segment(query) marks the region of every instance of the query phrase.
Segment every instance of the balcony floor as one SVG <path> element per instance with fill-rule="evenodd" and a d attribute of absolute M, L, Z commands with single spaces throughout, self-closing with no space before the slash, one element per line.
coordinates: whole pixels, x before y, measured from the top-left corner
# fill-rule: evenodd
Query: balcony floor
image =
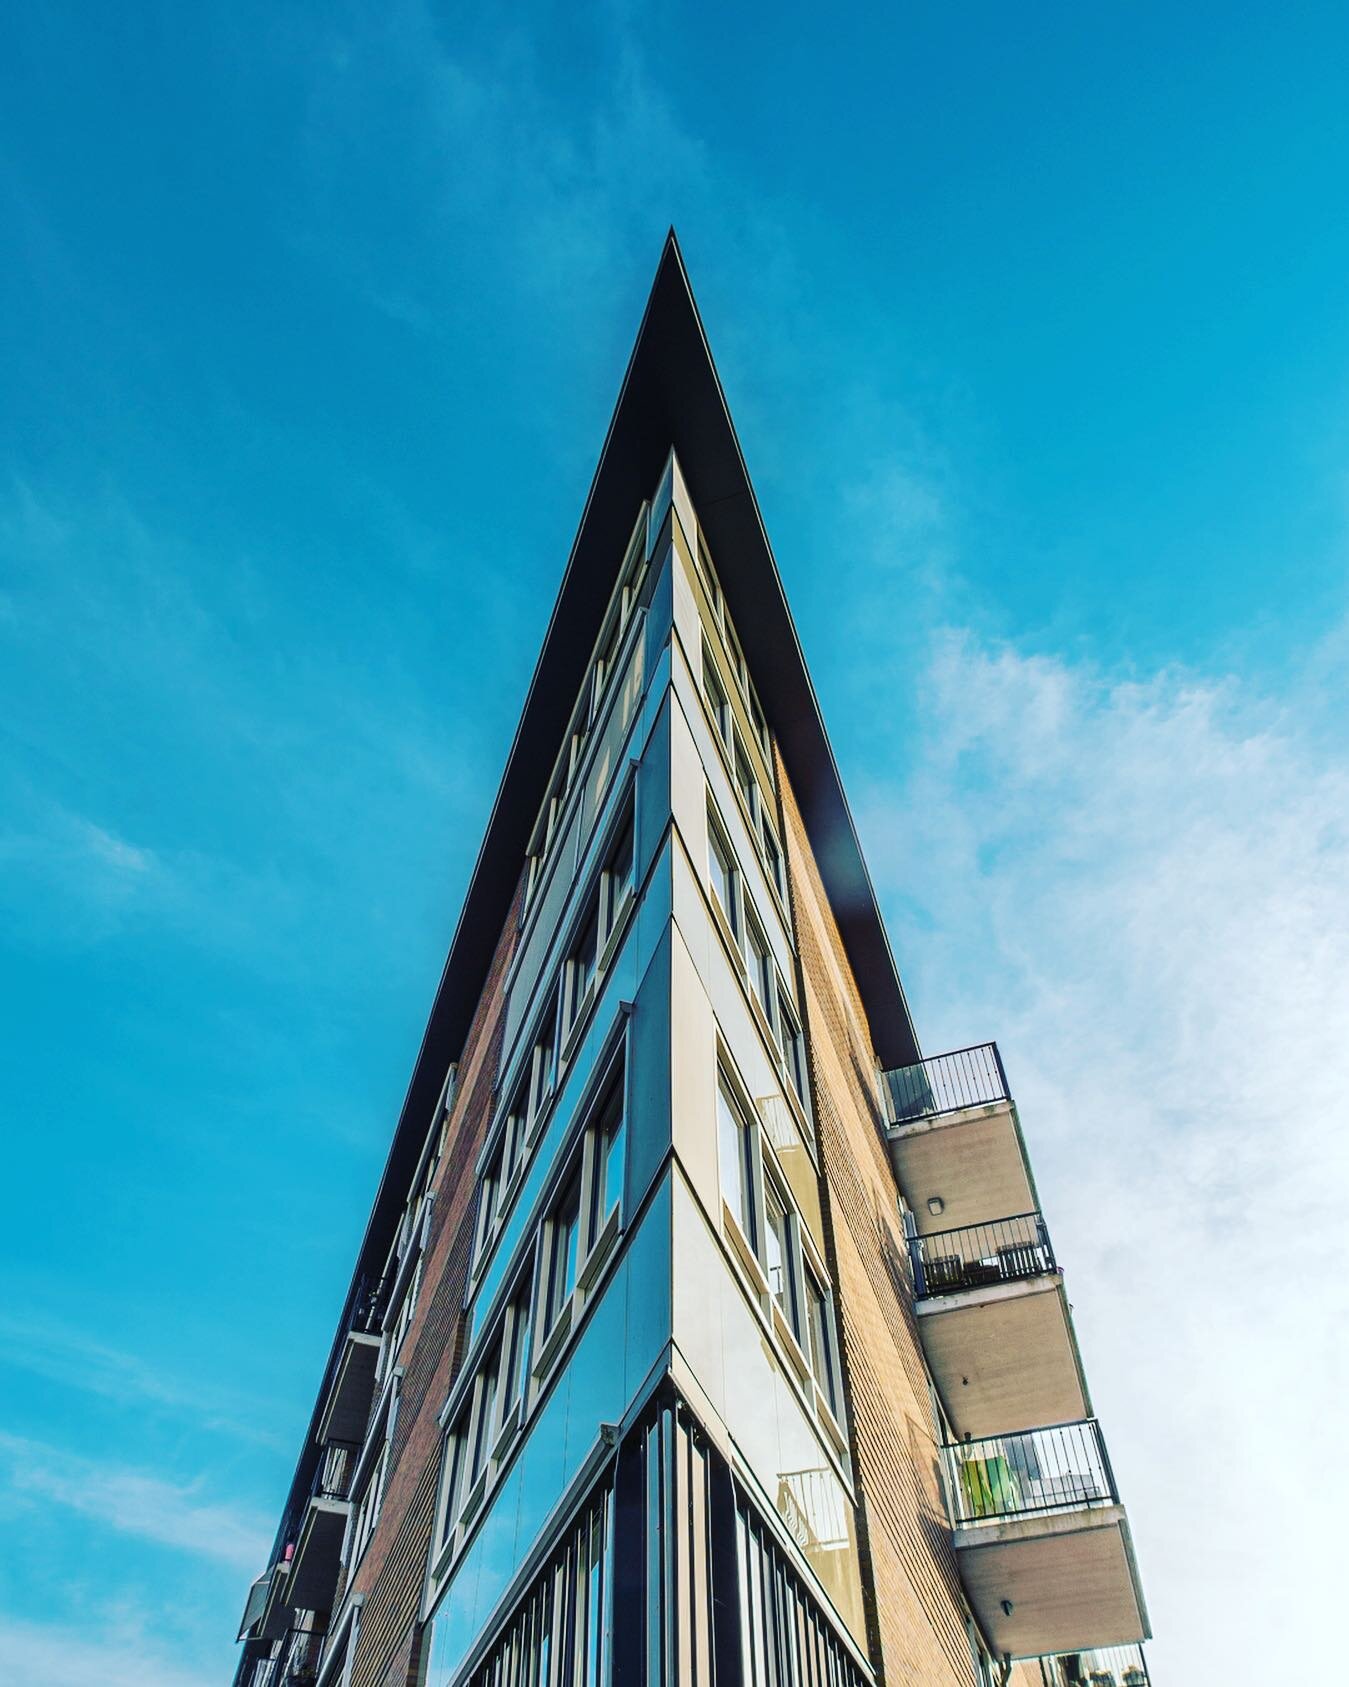
<path fill-rule="evenodd" d="M 1061 1276 L 1057 1273 L 917 1301 L 918 1328 L 927 1360 L 957 1438 L 1007 1434 L 1090 1417 L 1091 1410 Z"/>
<path fill-rule="evenodd" d="M 889 1148 L 898 1181 L 915 1216 L 919 1235 L 1001 1219 L 1007 1215 L 1035 1211 L 1038 1206 L 1013 1106 L 1004 1101 L 889 1127 Z M 935 1215 L 929 1210 L 929 1200 L 940 1200 L 942 1209 Z"/>
<path fill-rule="evenodd" d="M 1141 1642 L 1150 1636 L 1124 1508 L 1113 1506 L 960 1526 L 954 1538 L 963 1581 L 972 1606 L 995 1652 L 1020 1657 Z M 1010 1615 L 1003 1608 L 1004 1600 L 1013 1606 Z"/>

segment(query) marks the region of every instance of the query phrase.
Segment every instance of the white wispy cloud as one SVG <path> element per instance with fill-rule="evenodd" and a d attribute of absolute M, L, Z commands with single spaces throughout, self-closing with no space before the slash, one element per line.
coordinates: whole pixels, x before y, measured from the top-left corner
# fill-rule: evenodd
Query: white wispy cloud
<path fill-rule="evenodd" d="M 1349 767 L 1302 727 L 1286 699 L 1240 678 L 1174 671 L 1117 679 L 1085 665 L 950 631 L 934 640 L 903 782 L 869 791 L 862 822 L 929 1050 L 997 1037 L 1019 1099 L 1045 1207 L 1078 1312 L 1090 1381 L 1133 1513 L 1157 1638 L 1154 1662 L 1172 1679 L 1276 1680 L 1287 1676 L 1287 1636 L 1314 1629 L 1337 1595 L 1334 1509 L 1322 1505 L 1329 1429 L 1346 1391 L 1344 1328 L 1349 1309 L 1349 1135 L 1339 1125 L 1349 1069 Z"/>
<path fill-rule="evenodd" d="M 222 1675 L 199 1671 L 166 1647 L 163 1641 L 140 1625 L 102 1618 L 85 1624 L 39 1622 L 0 1614 L 0 1678 L 21 1687 L 88 1687 L 91 1682 L 103 1687 L 217 1687 Z"/>
<path fill-rule="evenodd" d="M 189 1420 L 214 1435 L 225 1434 L 240 1440 L 289 1449 L 276 1435 L 257 1427 L 275 1418 L 274 1403 L 202 1385 L 42 1312 L 0 1312 L 0 1364 L 125 1406 L 167 1410 L 184 1423 Z"/>
<path fill-rule="evenodd" d="M 7 1468 L 6 1509 L 45 1503 L 71 1510 L 111 1530 L 220 1562 L 245 1574 L 255 1573 L 266 1557 L 272 1531 L 258 1514 L 205 1498 L 200 1483 L 179 1484 L 149 1472 L 114 1462 L 88 1458 L 25 1438 L 0 1433 L 0 1458 Z"/>

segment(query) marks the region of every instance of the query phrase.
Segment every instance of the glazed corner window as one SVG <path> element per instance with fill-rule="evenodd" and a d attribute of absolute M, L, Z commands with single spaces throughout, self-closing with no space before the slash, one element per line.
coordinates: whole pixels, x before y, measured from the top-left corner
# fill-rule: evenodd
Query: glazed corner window
<path fill-rule="evenodd" d="M 601 702 L 614 666 L 622 630 L 621 616 L 617 612 L 612 615 L 595 660 L 592 708 L 591 713 L 592 720 L 599 712 Z"/>
<path fill-rule="evenodd" d="M 348 1565 L 354 1565 L 363 1554 L 380 1516 L 387 1455 L 387 1444 L 381 1452 L 358 1503 L 352 1529 L 352 1539 L 348 1557 Z"/>
<path fill-rule="evenodd" d="M 630 807 L 627 815 L 611 848 L 602 874 L 601 907 L 603 919 L 603 938 L 606 942 L 616 925 L 624 904 L 634 888 L 634 837 L 633 814 Z"/>
<path fill-rule="evenodd" d="M 798 1290 L 795 1243 L 791 1228 L 793 1222 L 788 1204 L 771 1179 L 766 1174 L 764 1194 L 765 1220 L 765 1265 L 770 1289 L 793 1333 L 799 1340 L 801 1335 L 800 1312 L 800 1299 Z"/>
<path fill-rule="evenodd" d="M 803 1043 L 801 1033 L 793 1011 L 787 1004 L 784 991 L 780 989 L 778 993 L 778 1032 L 783 1061 L 789 1080 L 798 1098 L 804 1107 L 807 1097 L 807 1090 Z"/>
<path fill-rule="evenodd" d="M 758 821 L 758 800 L 757 782 L 744 748 L 737 733 L 734 738 L 734 767 L 736 782 L 747 809 L 757 827 Z"/>
<path fill-rule="evenodd" d="M 833 1415 L 838 1419 L 840 1397 L 832 1315 L 829 1292 L 817 1280 L 808 1266 L 805 1275 L 806 1309 L 808 1328 L 810 1362 L 818 1385 Z"/>
<path fill-rule="evenodd" d="M 442 1470 L 442 1491 L 439 1535 L 437 1545 L 443 1547 L 452 1534 L 458 1519 L 459 1510 L 458 1501 L 462 1478 L 467 1438 L 467 1421 L 462 1418 L 447 1435 Z"/>
<path fill-rule="evenodd" d="M 747 970 L 750 990 L 768 1022 L 772 1026 L 772 985 L 773 969 L 768 941 L 756 917 L 747 908 L 745 921 Z"/>
<path fill-rule="evenodd" d="M 623 1190 L 626 1138 L 623 1077 L 620 1070 L 593 1128 L 588 1221 L 587 1226 L 587 1247 L 594 1247 L 611 1214 L 620 1204 Z"/>
<path fill-rule="evenodd" d="M 502 1172 L 502 1157 L 499 1150 L 483 1173 L 479 1187 L 479 1201 L 474 1244 L 474 1259 L 481 1257 L 487 1245 L 496 1215 L 497 1201 Z"/>
<path fill-rule="evenodd" d="M 708 812 L 709 867 L 712 889 L 725 915 L 733 935 L 739 939 L 739 915 L 736 888 L 737 871 L 732 850 L 716 819 Z"/>
<path fill-rule="evenodd" d="M 592 900 L 568 956 L 566 967 L 566 982 L 565 1035 L 575 1024 L 587 1000 L 589 990 L 594 980 L 598 958 L 600 902 L 597 894 Z"/>
<path fill-rule="evenodd" d="M 551 1331 L 575 1287 L 577 1271 L 580 1211 L 580 1178 L 578 1170 L 571 1178 L 550 1217 L 542 1309 L 541 1331 L 544 1336 Z"/>
<path fill-rule="evenodd" d="M 545 1012 L 533 1049 L 530 1082 L 529 1117 L 532 1126 L 553 1090 L 557 1073 L 557 1005 L 555 999 Z"/>
<path fill-rule="evenodd" d="M 718 1142 L 721 1189 L 725 1201 L 751 1248 L 757 1252 L 758 1240 L 754 1198 L 753 1157 L 753 1141 L 751 1127 L 739 1103 L 729 1091 L 723 1076 L 718 1082 Z"/>
<path fill-rule="evenodd" d="M 499 1390 L 501 1406 L 500 1415 L 503 1423 L 511 1410 L 523 1396 L 527 1367 L 529 1336 L 529 1300 L 527 1292 L 520 1292 L 513 1300 L 507 1312 L 502 1346 Z"/>
<path fill-rule="evenodd" d="M 501 1355 L 499 1342 L 486 1360 L 477 1378 L 477 1398 L 467 1480 L 471 1491 L 485 1468 L 491 1448 Z"/>
<path fill-rule="evenodd" d="M 780 895 L 785 893 L 781 850 L 765 818 L 761 818 L 761 833 L 764 859 L 767 872 L 770 880 Z"/>
<path fill-rule="evenodd" d="M 749 693 L 749 708 L 752 725 L 770 769 L 772 769 L 771 745 L 764 713 L 752 686 Z"/>
<path fill-rule="evenodd" d="M 731 720 L 729 700 L 720 679 L 710 645 L 704 640 L 702 656 L 703 678 L 704 688 L 709 708 L 718 734 L 729 746 L 731 735 Z"/>

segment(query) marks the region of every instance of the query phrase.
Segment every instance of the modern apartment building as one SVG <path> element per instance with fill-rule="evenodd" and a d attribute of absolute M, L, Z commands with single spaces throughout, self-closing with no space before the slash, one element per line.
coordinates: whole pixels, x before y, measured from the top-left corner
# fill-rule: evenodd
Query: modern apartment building
<path fill-rule="evenodd" d="M 247 1597 L 238 1687 L 639 1687 L 862 1687 L 882 1682 L 944 1687 L 1144 1687 L 1146 1618 L 1125 1516 L 1082 1372 L 1064 1285 L 999 1053 L 992 1044 L 925 1059 L 918 1043 L 795 631 L 674 236 L 666 244 L 418 1056 L 271 1556 Z"/>

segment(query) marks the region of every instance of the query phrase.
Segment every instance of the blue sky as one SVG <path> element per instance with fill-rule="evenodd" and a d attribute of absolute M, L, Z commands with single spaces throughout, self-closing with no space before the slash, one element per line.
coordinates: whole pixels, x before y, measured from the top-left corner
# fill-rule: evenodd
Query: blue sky
<path fill-rule="evenodd" d="M 1132 1506 L 1164 1679 L 1281 1680 L 1287 1634 L 1324 1634 L 1333 1559 L 1320 1432 L 1349 1380 L 1326 1325 L 1345 1316 L 1349 982 L 1349 473 L 1348 20 L 1339 6 L 924 7 L 826 18 L 819 8 L 460 8 L 241 4 L 10 7 L 0 39 L 0 977 L 7 1154 L 0 1395 L 0 1581 L 0 1663 L 25 1682 L 191 1687 L 225 1678 L 241 1596 L 271 1534 L 373 1187 L 666 225 L 677 224 L 927 1047 L 1001 1040 L 1072 1289 L 1099 1411 Z M 1295 1288 L 1278 1272 L 1295 1250 L 1311 1264 Z"/>

